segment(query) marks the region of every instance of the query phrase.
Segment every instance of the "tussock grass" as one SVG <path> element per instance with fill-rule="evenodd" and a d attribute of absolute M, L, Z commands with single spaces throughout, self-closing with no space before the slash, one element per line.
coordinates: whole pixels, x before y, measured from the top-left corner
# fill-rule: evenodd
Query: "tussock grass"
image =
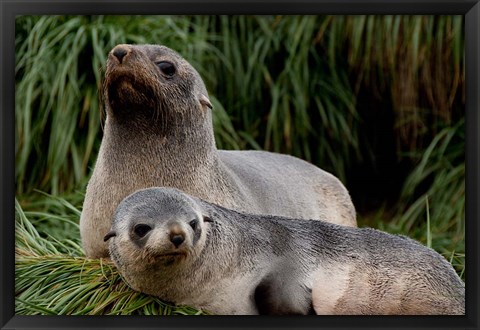
<path fill-rule="evenodd" d="M 464 259 L 465 245 L 465 136 L 464 120 L 454 126 L 443 130 L 437 134 L 431 143 L 422 154 L 417 155 L 419 162 L 405 182 L 398 208 L 395 223 L 402 232 L 411 233 L 427 231 L 431 238 L 433 248 L 447 255 L 453 251 L 460 257 Z M 429 230 L 426 222 L 420 219 L 430 219 Z M 426 198 L 430 206 L 424 204 Z"/>
<path fill-rule="evenodd" d="M 380 209 L 368 222 L 371 226 L 393 233 L 405 234 L 436 250 L 452 263 L 463 279 L 465 267 L 465 146 L 465 123 L 462 119 L 455 126 L 446 128 L 439 132 L 424 152 L 420 152 L 410 156 L 416 158 L 417 164 L 407 178 L 402 190 L 399 201 L 393 210 Z"/>
<path fill-rule="evenodd" d="M 459 16 L 385 16 L 352 16 L 336 20 L 335 23 L 345 29 L 345 35 L 349 41 L 348 62 L 357 74 L 355 85 L 357 90 L 363 82 L 381 97 L 392 96 L 392 109 L 396 115 L 397 146 L 400 152 L 422 150 L 430 138 L 436 135 L 445 125 L 449 126 L 464 115 L 463 108 L 456 108 L 454 103 L 464 99 L 463 85 L 464 81 L 463 38 L 463 19 Z M 340 49 L 333 53 L 338 54 Z"/>
<path fill-rule="evenodd" d="M 19 17 L 16 22 L 16 175 L 17 193 L 28 193 L 34 187 L 54 194 L 71 191 L 85 183 L 96 156 L 101 136 L 100 107 L 97 95 L 108 51 L 118 43 L 161 43 L 178 51 L 200 72 L 214 101 L 214 120 L 217 145 L 223 149 L 263 149 L 292 154 L 311 161 L 332 172 L 345 182 L 347 173 L 361 159 L 367 157 L 376 162 L 370 146 L 363 150 L 359 146 L 372 144 L 360 130 L 363 119 L 357 111 L 357 93 L 368 88 L 379 100 L 390 100 L 395 120 L 395 138 L 399 159 L 407 152 L 423 151 L 436 134 L 464 116 L 463 16 L 306 16 L 29 16 Z"/>

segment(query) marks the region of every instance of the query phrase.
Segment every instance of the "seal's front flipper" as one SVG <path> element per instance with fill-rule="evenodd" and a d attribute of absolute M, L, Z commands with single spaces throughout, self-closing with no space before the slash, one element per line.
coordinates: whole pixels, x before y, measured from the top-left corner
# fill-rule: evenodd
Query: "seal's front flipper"
<path fill-rule="evenodd" d="M 256 288 L 254 292 L 254 302 L 260 315 L 302 315 L 315 314 L 313 308 L 311 300 L 311 291 L 299 282 L 285 281 L 286 279 L 279 274 L 270 274 L 263 279 Z"/>

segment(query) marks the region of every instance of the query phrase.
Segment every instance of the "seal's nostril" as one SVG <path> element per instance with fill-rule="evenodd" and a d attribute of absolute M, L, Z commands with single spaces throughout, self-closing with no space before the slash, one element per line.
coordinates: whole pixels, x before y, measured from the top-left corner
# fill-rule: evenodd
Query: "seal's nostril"
<path fill-rule="evenodd" d="M 184 241 L 185 240 L 184 235 L 180 234 L 176 234 L 178 235 L 172 235 L 170 238 L 171 241 L 175 246 L 177 249 Z"/>
<path fill-rule="evenodd" d="M 113 51 L 113 55 L 118 59 L 121 64 L 124 57 L 128 52 L 124 47 L 117 46 Z"/>

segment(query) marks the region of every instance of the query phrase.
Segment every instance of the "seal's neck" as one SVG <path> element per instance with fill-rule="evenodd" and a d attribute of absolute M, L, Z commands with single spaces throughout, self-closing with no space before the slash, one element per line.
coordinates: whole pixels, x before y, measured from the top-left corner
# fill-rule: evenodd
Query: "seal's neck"
<path fill-rule="evenodd" d="M 174 119 L 169 118 L 168 124 L 162 117 L 148 119 L 139 117 L 129 122 L 111 116 L 106 119 L 101 151 L 103 160 L 109 163 L 108 168 L 114 169 L 114 175 L 126 175 L 137 178 L 142 179 L 145 186 L 158 185 L 168 186 L 173 185 L 178 186 L 179 182 L 194 180 L 198 172 L 203 170 L 203 176 L 208 175 L 208 170 L 217 160 L 216 148 L 211 121 L 209 114 L 205 114 L 206 118 L 194 121 L 187 117 Z"/>

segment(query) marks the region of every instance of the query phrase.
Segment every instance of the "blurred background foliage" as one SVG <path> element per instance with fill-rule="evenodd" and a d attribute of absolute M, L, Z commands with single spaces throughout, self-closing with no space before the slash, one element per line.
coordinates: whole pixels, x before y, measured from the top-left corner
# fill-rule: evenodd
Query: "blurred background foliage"
<path fill-rule="evenodd" d="M 464 272 L 465 162 L 464 22 L 462 16 L 23 16 L 16 19 L 16 99 L 15 126 L 17 221 L 21 212 L 26 220 L 17 224 L 23 228 L 29 222 L 42 238 L 67 240 L 56 250 L 75 256 L 82 256 L 77 226 L 86 184 L 93 168 L 102 136 L 102 107 L 98 93 L 108 52 L 118 43 L 159 43 L 175 49 L 197 69 L 205 82 L 214 106 L 213 117 L 217 147 L 224 149 L 261 149 L 291 154 L 307 160 L 331 172 L 340 178 L 350 191 L 358 213 L 360 226 L 371 226 L 394 233 L 402 233 L 428 244 L 447 257 L 462 277 Z M 24 301 L 25 314 L 33 304 Z M 21 254 L 25 257 L 32 248 L 25 248 Z M 44 250 L 45 254 L 51 254 L 51 247 Z"/>

